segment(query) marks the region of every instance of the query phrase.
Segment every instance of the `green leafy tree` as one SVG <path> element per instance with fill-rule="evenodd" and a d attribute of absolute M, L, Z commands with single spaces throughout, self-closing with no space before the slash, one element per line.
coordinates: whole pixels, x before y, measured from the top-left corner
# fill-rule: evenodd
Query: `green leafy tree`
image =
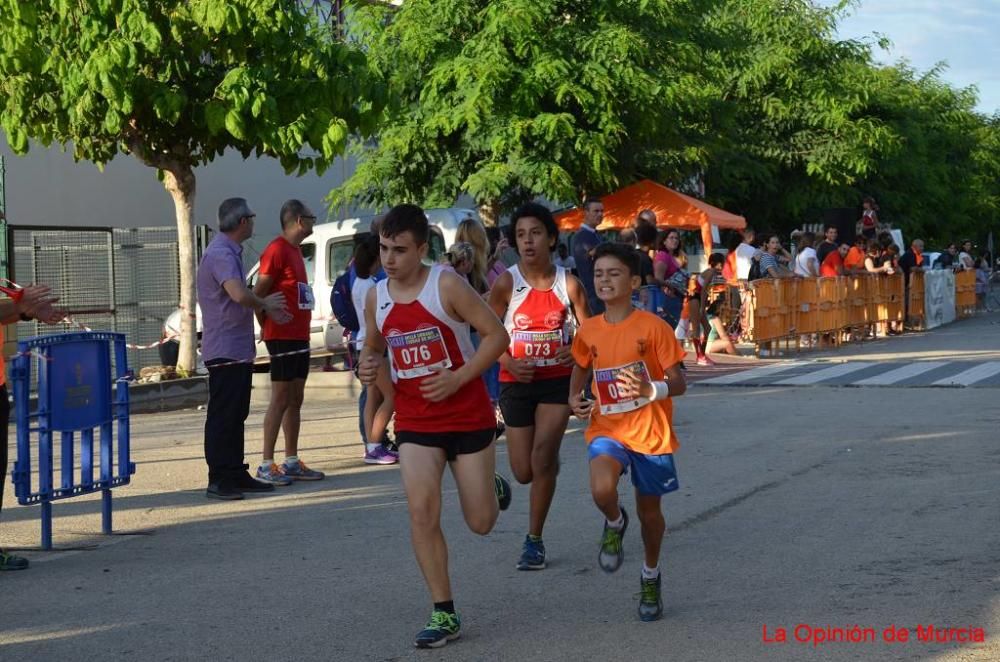
<path fill-rule="evenodd" d="M 705 15 L 705 38 L 709 44 L 706 65 L 716 89 L 713 123 L 717 132 L 707 147 L 706 186 L 710 200 L 746 215 L 753 224 L 782 230 L 800 226 L 808 212 L 845 203 L 852 185 L 873 171 L 880 151 L 894 144 L 896 137 L 880 118 L 870 111 L 871 88 L 877 83 L 878 72 L 872 64 L 868 45 L 836 38 L 836 23 L 844 7 L 823 8 L 807 0 L 727 0 Z"/>
<path fill-rule="evenodd" d="M 682 106 L 694 117 L 704 88 L 696 84 L 698 52 L 689 47 L 688 33 L 695 23 L 685 3 L 658 1 L 645 2 L 540 0 L 408 0 L 396 11 L 373 5 L 358 11 L 353 20 L 354 35 L 368 51 L 375 74 L 386 81 L 393 97 L 376 145 L 361 145 L 357 171 L 331 198 L 334 203 L 350 200 L 382 205 L 408 200 L 435 206 L 450 205 L 464 192 L 473 197 L 487 223 L 495 222 L 501 209 L 538 194 L 559 201 L 577 200 L 583 193 L 601 193 L 643 175 L 654 150 L 661 165 L 672 166 L 694 160 L 684 140 L 686 128 L 677 121 Z"/>
<path fill-rule="evenodd" d="M 232 148 L 244 155 L 277 157 L 288 172 L 323 171 L 344 148 L 350 132 L 371 133 L 381 107 L 379 88 L 369 83 L 364 56 L 356 49 L 335 39 L 329 28 L 292 0 L 0 0 L 0 123 L 14 152 L 24 154 L 31 139 L 47 146 L 55 143 L 71 149 L 75 159 L 105 164 L 119 154 L 130 154 L 158 172 L 174 203 L 180 243 L 181 305 L 187 311 L 195 310 L 195 263 L 192 218 L 196 187 L 194 169 Z M 189 371 L 195 364 L 195 329 L 192 319 L 185 317 L 178 366 Z"/>

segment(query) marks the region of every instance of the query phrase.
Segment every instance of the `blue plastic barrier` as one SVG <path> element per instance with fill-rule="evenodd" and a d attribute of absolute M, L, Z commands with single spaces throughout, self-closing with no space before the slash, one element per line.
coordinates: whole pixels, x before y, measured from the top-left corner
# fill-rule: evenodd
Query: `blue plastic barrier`
<path fill-rule="evenodd" d="M 102 491 L 102 528 L 104 535 L 112 532 L 111 488 L 129 483 L 135 467 L 130 458 L 128 371 L 124 334 L 104 332 L 80 332 L 31 338 L 18 343 L 19 354 L 13 361 L 13 378 L 17 433 L 17 455 L 12 476 L 19 505 L 41 504 L 41 547 L 46 550 L 52 549 L 52 501 Z M 30 390 L 33 364 L 38 368 L 38 400 L 36 411 L 30 411 Z M 60 435 L 60 480 L 57 487 L 54 483 L 54 434 Z M 32 435 L 37 432 L 37 486 L 32 485 Z M 100 472 L 97 481 L 94 476 L 94 450 L 95 428 L 99 431 Z M 80 451 L 80 473 L 77 480 L 74 471 L 77 447 Z M 116 375 L 112 384 L 111 346 L 114 351 Z M 115 460 L 115 423 L 117 427 L 117 464 Z"/>

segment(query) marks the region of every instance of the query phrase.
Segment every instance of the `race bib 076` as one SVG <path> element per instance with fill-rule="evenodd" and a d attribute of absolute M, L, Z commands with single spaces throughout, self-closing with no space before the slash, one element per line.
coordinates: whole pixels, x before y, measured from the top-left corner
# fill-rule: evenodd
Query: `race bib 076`
<path fill-rule="evenodd" d="M 408 332 L 389 335 L 385 338 L 392 357 L 397 379 L 411 379 L 429 375 L 438 370 L 450 368 L 452 364 L 442 337 L 440 329 L 436 327 L 430 327 Z"/>
<path fill-rule="evenodd" d="M 511 335 L 511 356 L 516 359 L 527 359 L 532 361 L 535 366 L 553 366 L 559 363 L 556 354 L 558 350 L 562 345 L 562 333 L 559 329 L 548 331 L 514 331 Z"/>
<path fill-rule="evenodd" d="M 601 413 L 605 415 L 623 413 L 636 410 L 648 404 L 650 400 L 646 398 L 625 398 L 619 395 L 618 377 L 624 371 L 630 371 L 639 376 L 645 381 L 650 381 L 648 373 L 644 362 L 638 361 L 633 363 L 615 367 L 595 370 L 594 375 L 597 388 L 596 393 Z"/>

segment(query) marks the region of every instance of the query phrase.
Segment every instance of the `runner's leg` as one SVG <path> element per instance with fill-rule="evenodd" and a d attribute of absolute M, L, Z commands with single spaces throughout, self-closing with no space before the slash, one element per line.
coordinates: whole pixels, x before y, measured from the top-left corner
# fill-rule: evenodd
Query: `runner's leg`
<path fill-rule="evenodd" d="M 451 600 L 451 590 L 448 572 L 448 549 L 440 526 L 441 504 L 441 481 L 446 461 L 444 449 L 424 446 L 413 443 L 407 443 L 400 446 L 400 469 L 407 498 L 411 529 L 411 540 L 415 556 L 431 595 L 432 601 L 436 603 Z M 492 474 L 483 482 L 489 486 L 492 495 Z"/>
<path fill-rule="evenodd" d="M 464 518 L 470 530 L 481 535 L 489 534 L 495 524 L 499 513 L 499 506 L 495 489 L 495 441 L 487 447 L 475 453 L 460 454 L 449 464 L 457 486 Z"/>
<path fill-rule="evenodd" d="M 540 537 L 554 496 L 559 468 L 559 452 L 570 414 L 569 405 L 551 404 L 540 404 L 536 407 L 534 433 L 530 462 L 533 479 L 531 484 L 530 501 L 529 534 Z"/>

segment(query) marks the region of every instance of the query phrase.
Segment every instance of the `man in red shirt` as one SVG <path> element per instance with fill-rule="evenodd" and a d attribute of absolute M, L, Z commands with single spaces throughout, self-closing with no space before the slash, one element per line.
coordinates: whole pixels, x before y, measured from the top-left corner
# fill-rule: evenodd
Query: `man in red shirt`
<path fill-rule="evenodd" d="M 825 228 L 825 239 L 817 249 L 817 258 L 820 264 L 820 273 L 821 277 L 835 277 L 843 275 L 843 259 L 837 242 L 838 234 L 837 226 L 828 224 Z"/>
<path fill-rule="evenodd" d="M 293 318 L 282 325 L 262 313 L 258 314 L 263 337 L 270 355 L 271 397 L 263 425 L 263 444 L 262 461 L 255 476 L 260 480 L 280 486 L 290 485 L 295 480 L 321 480 L 325 474 L 308 468 L 298 457 L 298 440 L 300 425 L 300 413 L 310 361 L 309 343 L 311 319 L 315 301 L 300 248 L 302 241 L 312 233 L 316 217 L 306 204 L 292 198 L 283 205 L 280 212 L 281 234 L 266 247 L 260 258 L 260 267 L 254 293 L 261 298 L 273 292 L 282 292 Z M 285 462 L 279 467 L 274 461 L 274 451 L 278 433 L 283 428 L 285 436 Z"/>

